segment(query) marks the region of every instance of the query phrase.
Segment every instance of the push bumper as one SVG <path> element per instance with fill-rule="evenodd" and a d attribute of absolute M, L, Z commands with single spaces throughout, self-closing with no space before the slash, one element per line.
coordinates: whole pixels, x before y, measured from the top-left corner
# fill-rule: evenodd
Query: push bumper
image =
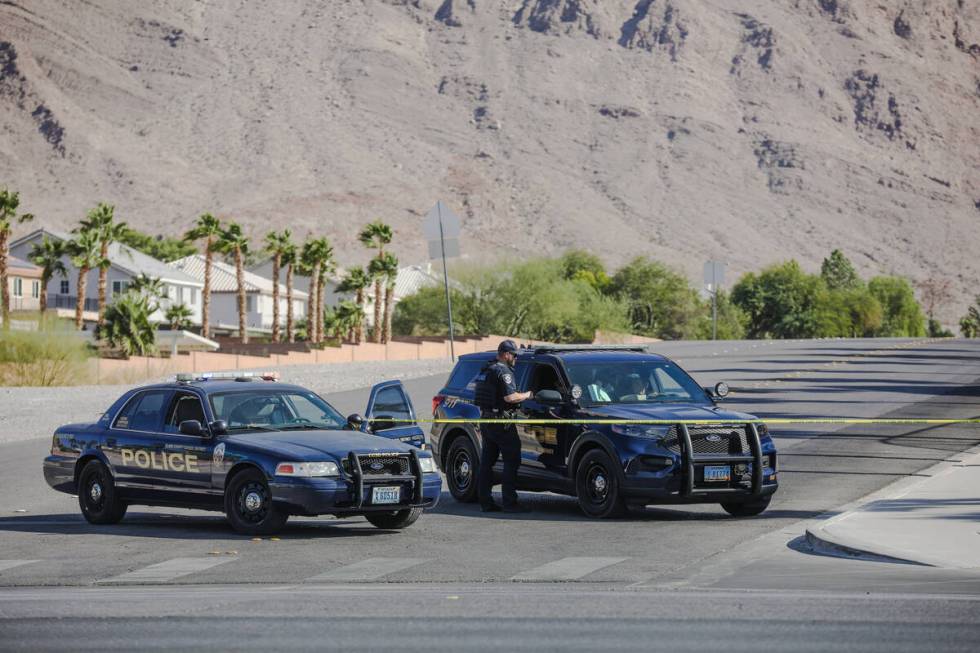
<path fill-rule="evenodd" d="M 437 473 L 424 474 L 420 492 L 414 492 L 414 479 L 395 478 L 389 479 L 380 478 L 364 482 L 359 486 L 351 480 L 327 478 L 317 479 L 284 479 L 278 478 L 269 484 L 275 502 L 291 514 L 310 516 L 324 514 L 362 514 L 366 512 L 387 512 L 409 508 L 432 508 L 437 505 L 442 489 L 442 481 Z M 403 500 L 397 504 L 371 504 L 372 490 L 376 486 L 400 486 Z"/>
<path fill-rule="evenodd" d="M 75 467 L 76 459 L 62 456 L 52 455 L 45 458 L 42 465 L 44 477 L 49 486 L 58 491 L 68 493 L 75 493 Z"/>

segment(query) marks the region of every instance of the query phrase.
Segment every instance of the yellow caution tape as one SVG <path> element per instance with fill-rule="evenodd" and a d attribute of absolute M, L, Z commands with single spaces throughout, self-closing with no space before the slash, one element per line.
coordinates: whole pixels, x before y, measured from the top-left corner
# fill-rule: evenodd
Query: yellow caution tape
<path fill-rule="evenodd" d="M 574 424 L 629 425 L 674 425 L 679 424 L 692 425 L 747 424 L 785 425 L 794 424 L 858 424 L 862 425 L 879 424 L 905 425 L 926 424 L 939 425 L 962 424 L 980 424 L 980 418 L 957 419 L 907 418 L 783 418 L 678 420 L 632 419 L 561 419 L 557 418 L 525 419 L 485 418 L 471 419 L 428 418 L 410 419 L 385 419 L 379 421 L 402 423 L 467 424 L 520 424 L 541 425 Z"/>

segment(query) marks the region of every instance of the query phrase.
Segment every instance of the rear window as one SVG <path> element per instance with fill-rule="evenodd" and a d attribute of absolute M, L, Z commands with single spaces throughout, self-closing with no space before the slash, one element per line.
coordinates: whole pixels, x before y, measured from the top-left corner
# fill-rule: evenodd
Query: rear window
<path fill-rule="evenodd" d="M 487 361 L 478 359 L 474 360 L 461 360 L 453 371 L 447 383 L 447 388 L 460 389 L 465 389 L 468 384 L 477 376 Z"/>

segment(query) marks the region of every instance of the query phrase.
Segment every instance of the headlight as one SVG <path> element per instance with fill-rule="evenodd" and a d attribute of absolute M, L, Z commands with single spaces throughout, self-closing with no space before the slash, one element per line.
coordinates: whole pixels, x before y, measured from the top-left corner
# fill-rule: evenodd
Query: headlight
<path fill-rule="evenodd" d="M 658 439 L 665 437 L 669 430 L 670 426 L 656 426 L 625 424 L 616 424 L 611 426 L 612 432 L 625 436 Z"/>
<path fill-rule="evenodd" d="M 434 458 L 430 456 L 421 456 L 417 459 L 419 460 L 420 468 L 423 473 L 433 473 L 437 471 L 437 470 Z"/>
<path fill-rule="evenodd" d="M 322 477 L 339 476 L 339 469 L 337 464 L 333 462 L 325 461 L 323 462 L 285 462 L 277 465 L 275 473 L 276 476 L 309 477 Z"/>

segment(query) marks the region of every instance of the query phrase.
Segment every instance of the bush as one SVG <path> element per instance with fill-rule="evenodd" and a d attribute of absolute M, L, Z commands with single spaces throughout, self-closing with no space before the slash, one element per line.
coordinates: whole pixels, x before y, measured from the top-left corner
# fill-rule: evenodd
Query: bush
<path fill-rule="evenodd" d="M 155 308 L 150 306 L 148 298 L 136 291 L 130 291 L 120 296 L 106 308 L 103 325 L 97 336 L 127 357 L 135 355 L 147 355 L 155 352 L 155 329 L 149 319 Z"/>
<path fill-rule="evenodd" d="M 795 259 L 787 262 L 768 267 L 758 274 L 746 273 L 733 288 L 731 300 L 746 313 L 749 319 L 747 332 L 749 338 L 809 338 L 821 335 L 821 305 L 827 306 L 826 287 L 820 276 L 805 274 Z"/>
<path fill-rule="evenodd" d="M 609 285 L 609 292 L 626 304 L 631 331 L 637 334 L 665 339 L 696 338 L 699 322 L 704 316 L 705 306 L 684 276 L 661 263 L 644 257 L 638 257 L 615 273 Z"/>
<path fill-rule="evenodd" d="M 914 296 L 913 289 L 907 280 L 897 277 L 882 276 L 871 279 L 868 284 L 869 291 L 879 302 L 883 309 L 883 318 L 881 328 L 874 334 L 880 337 L 920 337 L 926 334 L 926 321 L 922 311 Z"/>
<path fill-rule="evenodd" d="M 77 336 L 74 332 L 52 326 L 42 331 L 9 331 L 0 333 L 0 385 L 11 386 L 45 386 L 70 385 L 90 382 L 86 361 L 91 355 L 90 349 L 85 340 Z"/>

